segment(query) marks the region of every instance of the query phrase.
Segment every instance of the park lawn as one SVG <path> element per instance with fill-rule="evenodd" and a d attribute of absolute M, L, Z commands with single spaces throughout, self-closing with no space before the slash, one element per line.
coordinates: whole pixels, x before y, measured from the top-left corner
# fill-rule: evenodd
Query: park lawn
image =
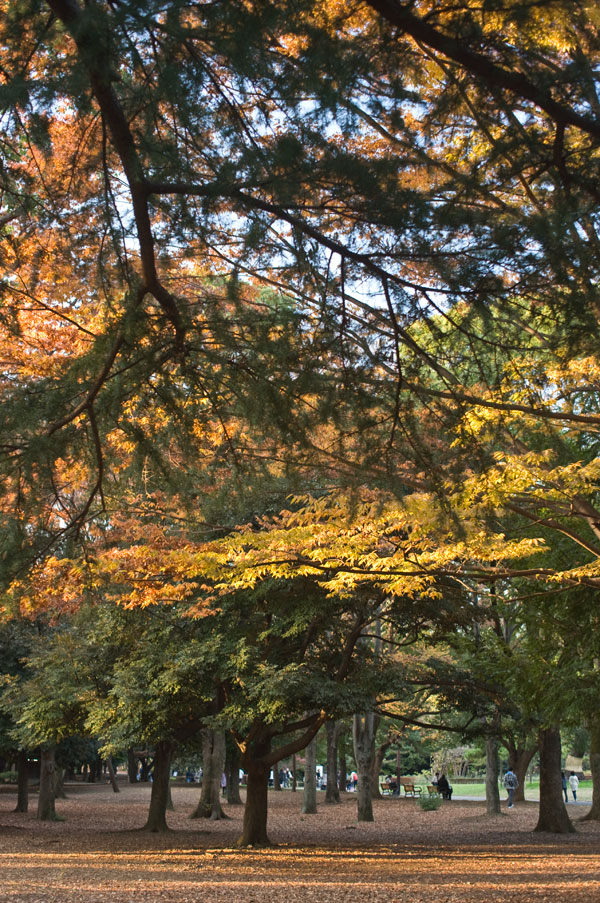
<path fill-rule="evenodd" d="M 485 799 L 485 784 L 481 782 L 465 784 L 462 783 L 453 785 L 453 795 L 456 797 L 464 796 Z M 577 796 L 578 801 L 591 801 L 593 785 L 591 781 L 580 781 Z M 525 783 L 525 794 L 526 798 L 534 800 L 539 800 L 539 780 Z M 573 799 L 570 789 L 568 790 L 569 800 Z M 501 786 L 501 796 L 505 791 Z"/>
<path fill-rule="evenodd" d="M 600 864 L 597 857 L 600 823 L 580 823 L 575 834 L 563 836 L 536 834 L 537 805 L 527 802 L 501 815 L 488 817 L 481 802 L 454 801 L 433 812 L 423 812 L 414 800 L 388 798 L 374 802 L 375 822 L 357 824 L 355 794 L 346 794 L 340 805 L 326 805 L 320 792 L 317 815 L 301 815 L 302 794 L 270 792 L 269 833 L 277 847 L 264 850 L 237 850 L 235 842 L 241 831 L 242 807 L 225 806 L 229 819 L 217 822 L 189 820 L 200 790 L 193 785 L 173 787 L 175 810 L 167 815 L 171 832 L 151 835 L 137 830 L 144 824 L 151 786 L 122 784 L 121 794 L 114 794 L 108 785 L 76 785 L 68 788 L 69 799 L 57 802 L 63 822 L 39 823 L 32 814 L 14 814 L 15 792 L 5 787 L 0 794 L 0 850 L 2 865 L 2 903 L 277 903 L 351 903 L 507 903 L 596 903 L 600 895 Z"/>

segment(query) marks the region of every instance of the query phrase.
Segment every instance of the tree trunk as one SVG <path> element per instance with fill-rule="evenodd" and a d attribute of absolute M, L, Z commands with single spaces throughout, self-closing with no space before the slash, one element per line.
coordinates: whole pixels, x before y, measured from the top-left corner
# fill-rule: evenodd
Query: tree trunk
<path fill-rule="evenodd" d="M 588 728 L 590 735 L 590 765 L 593 785 L 592 794 L 592 805 L 590 811 L 584 816 L 582 820 L 600 820 L 600 720 L 597 716 L 589 719 Z"/>
<path fill-rule="evenodd" d="M 273 787 L 275 791 L 281 791 L 281 785 L 279 777 L 279 773 L 278 764 L 280 763 L 275 763 L 273 766 Z"/>
<path fill-rule="evenodd" d="M 387 751 L 394 741 L 389 737 L 376 749 L 374 749 L 372 772 L 372 787 L 371 791 L 373 800 L 382 798 L 380 790 L 379 781 L 383 760 Z M 375 726 L 375 733 L 377 729 Z"/>
<path fill-rule="evenodd" d="M 374 735 L 375 717 L 373 713 L 365 714 L 355 714 L 353 720 L 353 732 L 354 750 L 358 776 L 357 798 L 358 812 L 358 821 L 374 821 L 372 803 L 371 780 L 374 745 Z"/>
<path fill-rule="evenodd" d="M 137 784 L 137 759 L 132 748 L 127 749 L 127 764 L 128 782 L 131 784 Z"/>
<path fill-rule="evenodd" d="M 340 797 L 337 776 L 337 747 L 338 725 L 335 721 L 330 720 L 325 723 L 327 742 L 327 780 L 325 802 L 331 804 L 340 802 Z"/>
<path fill-rule="evenodd" d="M 539 818 L 535 830 L 556 833 L 569 833 L 574 831 L 565 806 L 563 798 L 561 774 L 561 748 L 560 733 L 558 727 L 554 726 L 539 731 L 540 778 L 540 795 Z"/>
<path fill-rule="evenodd" d="M 55 746 L 42 747 L 40 755 L 40 782 L 37 815 L 38 820 L 56 820 L 54 775 L 55 769 Z"/>
<path fill-rule="evenodd" d="M 396 754 L 396 774 L 397 792 L 398 796 L 400 796 L 401 789 L 402 767 L 402 754 L 400 748 L 398 748 Z"/>
<path fill-rule="evenodd" d="M 153 778 L 150 805 L 147 820 L 143 830 L 158 833 L 169 831 L 166 819 L 166 812 L 169 798 L 170 776 L 170 768 L 171 760 L 175 745 L 169 741 L 159 741 L 156 745 L 153 763 Z"/>
<path fill-rule="evenodd" d="M 222 809 L 220 800 L 221 784 L 221 778 L 224 769 L 225 747 L 225 740 L 223 732 L 209 729 L 203 729 L 202 734 L 203 766 L 203 774 L 201 794 L 198 804 L 191 816 L 193 818 L 208 818 L 212 820 L 219 820 L 226 817 Z"/>
<path fill-rule="evenodd" d="M 29 777 L 28 772 L 28 758 L 27 751 L 19 749 L 17 765 L 18 770 L 17 785 L 17 804 L 14 812 L 28 812 Z"/>
<path fill-rule="evenodd" d="M 338 737 L 339 763 L 339 778 L 338 785 L 340 792 L 345 793 L 347 789 L 348 773 L 347 769 L 346 748 L 346 727 L 340 733 Z"/>
<path fill-rule="evenodd" d="M 267 833 L 268 801 L 268 786 L 270 767 L 264 763 L 263 758 L 267 756 L 270 750 L 270 739 L 255 741 L 252 749 L 247 751 L 242 758 L 242 762 L 248 777 L 247 790 L 242 833 L 238 841 L 238 846 L 243 847 L 249 846 L 262 847 L 271 845 Z"/>
<path fill-rule="evenodd" d="M 110 756 L 106 759 L 109 777 L 112 788 L 115 793 L 119 793 L 120 791 L 116 777 L 112 759 Z"/>
<path fill-rule="evenodd" d="M 488 815 L 496 815 L 501 813 L 499 786 L 498 748 L 499 744 L 496 736 L 491 735 L 486 738 L 486 776 L 485 780 L 486 796 L 486 809 Z"/>
<path fill-rule="evenodd" d="M 54 795 L 55 799 L 66 799 L 66 793 L 64 788 L 66 769 L 55 765 L 54 776 Z"/>
<path fill-rule="evenodd" d="M 227 781 L 227 802 L 231 805 L 242 805 L 239 787 L 240 754 L 237 746 L 233 744 L 227 746 L 226 765 L 225 769 Z"/>
<path fill-rule="evenodd" d="M 317 791 L 316 776 L 316 756 L 317 736 L 315 735 L 305 749 L 306 762 L 305 769 L 303 799 L 302 814 L 316 814 L 317 810 L 316 789 Z"/>
<path fill-rule="evenodd" d="M 509 755 L 509 763 L 518 778 L 519 785 L 515 791 L 514 798 L 514 802 L 520 802 L 525 800 L 525 786 L 528 768 L 530 763 L 538 748 L 537 745 L 527 748 L 516 748 L 514 757 Z"/>
<path fill-rule="evenodd" d="M 292 784 L 291 788 L 292 792 L 297 792 L 297 775 L 296 758 L 296 754 L 293 754 L 292 759 Z"/>

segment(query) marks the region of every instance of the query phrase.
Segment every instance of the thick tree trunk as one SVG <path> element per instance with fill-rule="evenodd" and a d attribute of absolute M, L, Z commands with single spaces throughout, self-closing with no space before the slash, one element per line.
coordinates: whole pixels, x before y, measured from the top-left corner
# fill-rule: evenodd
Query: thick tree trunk
<path fill-rule="evenodd" d="M 169 741 L 159 741 L 156 745 L 153 763 L 153 778 L 150 805 L 147 820 L 143 830 L 158 833 L 169 831 L 166 819 L 166 813 L 169 797 L 170 775 L 170 767 L 174 744 Z"/>
<path fill-rule="evenodd" d="M 127 749 L 127 764 L 128 782 L 131 784 L 137 784 L 137 759 L 132 748 Z"/>
<path fill-rule="evenodd" d="M 19 750 L 17 764 L 18 773 L 17 782 L 17 804 L 14 811 L 24 813 L 28 811 L 29 781 L 28 770 L 28 756 L 26 750 Z"/>
<path fill-rule="evenodd" d="M 488 736 L 486 740 L 486 776 L 485 780 L 486 796 L 486 809 L 488 815 L 496 815 L 501 812 L 499 786 L 498 779 L 499 775 L 498 756 L 498 748 L 499 744 L 496 736 Z"/>
<path fill-rule="evenodd" d="M 592 805 L 590 811 L 584 816 L 582 820 L 600 820 L 600 718 L 597 716 L 589 721 L 588 728 L 590 735 L 590 765 L 593 785 L 592 794 Z"/>
<path fill-rule="evenodd" d="M 38 820 L 57 820 L 55 808 L 55 788 L 54 775 L 56 766 L 55 763 L 55 746 L 43 747 L 40 754 L 40 782 L 37 815 Z"/>
<path fill-rule="evenodd" d="M 225 770 L 227 781 L 227 802 L 231 805 L 242 805 L 239 787 L 240 754 L 237 746 L 232 744 L 227 747 L 226 764 Z"/>
<path fill-rule="evenodd" d="M 112 759 L 110 756 L 106 760 L 109 778 L 112 788 L 115 793 L 119 793 L 120 791 L 116 777 Z"/>
<path fill-rule="evenodd" d="M 527 770 L 532 759 L 538 748 L 537 745 L 527 748 L 516 748 L 514 756 L 509 756 L 509 763 L 518 778 L 519 785 L 515 791 L 514 798 L 514 802 L 520 802 L 525 800 L 525 786 L 527 774 Z"/>
<path fill-rule="evenodd" d="M 337 745 L 338 727 L 337 722 L 330 720 L 325 723 L 327 742 L 327 780 L 325 802 L 332 804 L 340 802 L 340 797 L 337 776 Z"/>
<path fill-rule="evenodd" d="M 316 789 L 317 791 L 316 772 L 316 754 L 317 738 L 316 734 L 305 749 L 305 754 L 306 760 L 304 782 L 302 814 L 316 814 L 317 810 Z"/>
<path fill-rule="evenodd" d="M 364 714 L 355 714 L 353 720 L 353 732 L 354 750 L 358 776 L 357 798 L 358 812 L 358 821 L 366 821 L 370 822 L 374 821 L 372 804 L 371 781 L 375 730 L 375 716 L 372 712 Z"/>
<path fill-rule="evenodd" d="M 563 800 L 561 773 L 561 744 L 559 728 L 554 726 L 540 731 L 539 736 L 540 778 L 540 795 L 539 818 L 535 830 L 556 833 L 569 833 L 574 831 Z"/>
<path fill-rule="evenodd" d="M 263 757 L 267 756 L 270 750 L 270 739 L 253 743 L 253 749 L 248 751 L 241 760 L 248 775 L 246 801 L 242 834 L 238 841 L 238 846 L 244 847 L 249 846 L 262 847 L 271 845 L 267 833 L 269 765 L 264 764 Z"/>
<path fill-rule="evenodd" d="M 519 782 L 519 784 L 514 793 L 514 802 L 520 802 L 525 800 L 525 787 L 527 770 L 532 759 L 538 749 L 537 741 L 517 740 L 511 734 L 503 739 L 504 744 L 508 752 L 509 765 L 516 775 Z"/>
<path fill-rule="evenodd" d="M 221 786 L 221 778 L 224 769 L 225 747 L 225 740 L 223 732 L 205 729 L 202 732 L 203 768 L 203 775 L 201 795 L 197 806 L 191 816 L 193 818 L 208 818 L 212 820 L 219 820 L 226 817 L 222 809 L 220 800 Z"/>

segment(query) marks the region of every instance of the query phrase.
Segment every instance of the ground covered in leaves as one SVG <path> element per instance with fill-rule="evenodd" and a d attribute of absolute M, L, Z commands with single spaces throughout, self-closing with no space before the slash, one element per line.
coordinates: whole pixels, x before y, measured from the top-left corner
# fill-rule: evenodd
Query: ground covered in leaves
<path fill-rule="evenodd" d="M 559 901 L 563 903 L 596 903 L 600 898 L 600 824 L 577 822 L 577 834 L 565 836 L 532 833 L 538 816 L 536 803 L 521 804 L 499 816 L 487 817 L 482 803 L 453 800 L 435 812 L 423 812 L 413 800 L 385 799 L 374 803 L 375 823 L 357 823 L 355 797 L 349 793 L 340 805 L 328 806 L 320 802 L 318 815 L 301 815 L 302 792 L 270 792 L 269 834 L 276 847 L 265 850 L 237 850 L 235 843 L 241 829 L 242 807 L 225 806 L 229 819 L 218 822 L 189 820 L 200 790 L 193 785 L 174 787 L 175 810 L 169 813 L 170 832 L 160 836 L 139 831 L 145 820 L 151 786 L 122 784 L 118 795 L 105 785 L 69 785 L 67 798 L 56 805 L 64 821 L 43 824 L 35 820 L 35 795 L 31 802 L 32 813 L 14 814 L 15 790 L 0 788 L 0 898 L 3 903 L 201 903 L 271 903 L 364 901 L 378 903 L 489 903 Z M 584 815 L 588 807 L 570 807 L 572 818 Z"/>

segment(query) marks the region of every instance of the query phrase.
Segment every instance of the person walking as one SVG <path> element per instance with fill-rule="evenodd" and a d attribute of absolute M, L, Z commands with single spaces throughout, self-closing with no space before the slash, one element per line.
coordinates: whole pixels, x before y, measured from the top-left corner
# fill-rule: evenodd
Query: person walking
<path fill-rule="evenodd" d="M 567 779 L 564 771 L 561 771 L 561 775 L 562 789 L 564 794 L 565 802 L 566 803 L 568 803 Z"/>
<path fill-rule="evenodd" d="M 577 791 L 579 784 L 579 780 L 575 772 L 571 771 L 568 781 L 573 797 L 573 801 L 577 801 Z"/>
<path fill-rule="evenodd" d="M 513 809 L 513 804 L 514 794 L 519 785 L 518 778 L 511 768 L 509 767 L 503 778 L 503 784 L 507 792 L 508 809 Z"/>

